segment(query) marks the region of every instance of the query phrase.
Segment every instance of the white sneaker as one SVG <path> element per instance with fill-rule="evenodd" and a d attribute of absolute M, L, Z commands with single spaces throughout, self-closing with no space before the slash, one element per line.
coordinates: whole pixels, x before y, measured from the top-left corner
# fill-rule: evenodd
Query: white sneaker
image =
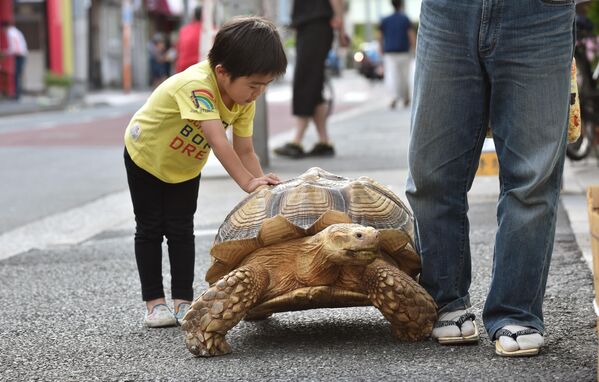
<path fill-rule="evenodd" d="M 149 313 L 146 311 L 144 322 L 147 327 L 153 328 L 174 326 L 177 324 L 177 320 L 172 311 L 164 304 L 158 304 L 153 307 L 151 312 Z"/>
<path fill-rule="evenodd" d="M 191 308 L 191 304 L 189 303 L 180 303 L 176 309 L 176 311 L 175 316 L 179 325 L 182 325 L 186 322 L 183 319 L 185 315 L 189 310 Z"/>

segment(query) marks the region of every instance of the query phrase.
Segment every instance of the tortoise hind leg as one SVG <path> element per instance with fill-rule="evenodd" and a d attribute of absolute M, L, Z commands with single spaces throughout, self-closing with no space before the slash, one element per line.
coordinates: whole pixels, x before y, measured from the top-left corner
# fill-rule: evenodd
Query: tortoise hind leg
<path fill-rule="evenodd" d="M 261 268 L 247 265 L 230 272 L 224 276 L 193 301 L 191 308 L 185 316 L 182 328 L 186 331 L 185 340 L 188 350 L 196 356 L 212 356 L 228 354 L 231 350 L 225 339 L 226 333 L 238 323 L 254 305 L 269 284 L 269 273 Z"/>
<path fill-rule="evenodd" d="M 363 280 L 367 288 L 368 296 L 375 307 L 379 309 L 386 319 L 391 322 L 394 334 L 401 340 L 410 341 L 422 340 L 430 336 L 437 316 L 436 311 L 436 305 L 430 295 L 417 283 L 405 273 L 382 259 L 378 259 L 368 265 L 363 275 Z"/>

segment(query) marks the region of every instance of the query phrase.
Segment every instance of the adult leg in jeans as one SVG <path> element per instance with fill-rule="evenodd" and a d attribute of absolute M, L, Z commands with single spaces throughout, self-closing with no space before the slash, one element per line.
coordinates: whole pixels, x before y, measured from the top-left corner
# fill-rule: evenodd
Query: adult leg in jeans
<path fill-rule="evenodd" d="M 418 43 L 417 71 L 412 140 L 410 150 L 410 175 L 407 192 L 417 220 L 418 243 L 423 259 L 422 283 L 436 300 L 442 312 L 462 309 L 469 305 L 470 260 L 465 192 L 470 186 L 474 174 L 470 154 L 473 149 L 475 161 L 480 153 L 481 134 L 490 116 L 500 163 L 501 196 L 498 211 L 499 230 L 497 235 L 492 285 L 483 314 L 487 331 L 493 339 L 500 328 L 513 323 L 543 331 L 541 310 L 555 227 L 555 212 L 564 152 L 569 79 L 568 70 L 572 54 L 573 3 L 568 0 L 506 2 L 498 0 L 484 0 L 475 4 L 468 1 L 423 1 Z M 439 120 L 449 124 L 452 136 L 439 135 L 431 126 L 445 130 Z M 451 66 L 460 63 L 465 67 L 473 60 L 477 60 L 478 70 L 471 66 L 460 72 Z M 456 118 L 460 123 L 473 124 L 460 129 L 452 123 Z M 457 81 L 462 83 L 463 92 L 450 87 Z M 460 97 L 460 92 L 466 99 L 461 102 L 443 98 Z M 440 69 L 446 69 L 446 76 L 434 76 Z M 479 89 L 480 103 L 471 96 Z M 475 135 L 462 137 L 459 132 L 469 131 Z M 480 116 L 481 125 L 469 118 Z M 464 189 L 459 188 L 461 180 L 466 180 Z M 474 149 L 468 143 L 476 137 Z M 466 120 L 455 113 L 465 113 Z M 473 110 L 458 107 L 464 104 Z"/>
<path fill-rule="evenodd" d="M 467 192 L 470 188 L 475 174 L 488 120 L 488 106 L 489 84 L 482 69 L 478 55 L 478 23 L 471 20 L 480 20 L 481 4 L 470 0 L 454 1 L 425 1 L 422 4 L 417 43 L 416 66 L 411 138 L 409 150 L 409 174 L 406 192 L 416 220 L 417 246 L 422 258 L 422 271 L 420 282 L 435 300 L 439 308 L 439 314 L 464 309 L 470 306 L 469 289 L 471 281 L 471 270 Z"/>
<path fill-rule="evenodd" d="M 565 154 L 570 82 L 569 73 L 573 51 L 573 35 L 574 5 L 567 1 L 501 2 L 501 28 L 494 39 L 488 39 L 490 49 L 485 52 L 484 65 L 492 83 L 490 116 L 495 145 L 500 164 L 500 179 L 501 189 L 498 206 L 497 217 L 499 227 L 496 236 L 492 281 L 483 312 L 485 326 L 490 337 L 495 338 L 497 330 L 509 324 L 537 329 L 541 334 L 544 330 L 542 306 L 553 245 L 559 192 Z"/>

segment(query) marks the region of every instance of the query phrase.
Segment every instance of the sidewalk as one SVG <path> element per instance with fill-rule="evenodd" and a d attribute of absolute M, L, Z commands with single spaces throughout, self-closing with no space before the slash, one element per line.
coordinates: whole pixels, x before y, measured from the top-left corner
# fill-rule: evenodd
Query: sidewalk
<path fill-rule="evenodd" d="M 74 107 L 93 107 L 103 105 L 112 105 L 114 106 L 142 102 L 150 95 L 151 91 L 133 91 L 129 93 L 125 93 L 121 90 L 105 90 L 101 91 L 87 93 L 83 99 L 79 99 L 69 103 L 62 103 L 55 99 L 43 95 L 37 96 L 24 95 L 20 100 L 4 99 L 0 99 L 0 117 L 44 112 L 49 111 L 58 111 Z"/>
<path fill-rule="evenodd" d="M 590 269 L 592 270 L 592 256 L 590 234 L 590 229 L 588 219 L 588 210 L 586 193 L 589 186 L 599 185 L 599 159 L 595 157 L 588 157 L 581 161 L 577 162 L 566 160 L 564 175 L 563 186 L 560 199 L 564 207 L 568 214 L 572 230 L 576 237 L 576 240 Z"/>
<path fill-rule="evenodd" d="M 133 224 L 130 216 L 122 212 L 131 208 L 126 192 L 110 195 L 92 210 L 68 211 L 63 220 L 72 224 L 64 230 L 73 233 L 90 220 L 107 219 L 101 232 L 87 232 L 71 243 L 34 249 L 0 260 L 0 305 L 7 307 L 0 312 L 0 380 L 177 380 L 346 381 L 364 380 L 389 381 L 492 381 L 531 380 L 595 381 L 597 370 L 597 351 L 596 316 L 592 309 L 593 289 L 591 272 L 583 259 L 572 228 L 581 221 L 574 214 L 583 212 L 584 186 L 598 180 L 596 162 L 568 164 L 559 214 L 554 251 L 545 298 L 546 346 L 538 357 L 515 359 L 494 356 L 493 346 L 485 332 L 478 346 L 441 346 L 433 342 L 401 343 L 392 338 L 387 321 L 372 307 L 317 310 L 281 313 L 261 322 L 242 322 L 226 335 L 233 349 L 233 355 L 212 359 L 193 359 L 183 344 L 183 335 L 178 328 L 151 330 L 141 326 L 142 308 L 133 250 Z M 330 133 L 338 154 L 334 158 L 294 160 L 272 156 L 270 169 L 286 180 L 314 166 L 348 177 L 367 175 L 388 186 L 405 201 L 406 155 L 409 132 L 409 110 L 390 111 L 381 97 L 371 97 L 351 109 L 335 114 L 331 120 Z M 471 298 L 478 323 L 482 329 L 481 313 L 492 271 L 498 182 L 496 177 L 477 177 L 470 195 L 472 270 Z M 245 194 L 227 177 L 215 173 L 202 179 L 196 224 L 196 293 L 207 287 L 202 278 L 210 264 L 208 251 L 219 224 L 230 210 Z M 290 131 L 271 136 L 268 143 L 273 147 L 289 139 Z M 163 258 L 166 292 L 170 296 L 167 255 Z M 305 143 L 308 147 L 317 139 L 311 127 Z M 55 221 L 45 221 L 48 227 L 56 229 Z M 12 235 L 9 242 L 23 239 Z"/>
<path fill-rule="evenodd" d="M 0 117 L 23 114 L 28 114 L 49 111 L 56 111 L 64 109 L 64 105 L 44 103 L 40 97 L 24 96 L 18 101 L 11 99 L 0 99 Z"/>

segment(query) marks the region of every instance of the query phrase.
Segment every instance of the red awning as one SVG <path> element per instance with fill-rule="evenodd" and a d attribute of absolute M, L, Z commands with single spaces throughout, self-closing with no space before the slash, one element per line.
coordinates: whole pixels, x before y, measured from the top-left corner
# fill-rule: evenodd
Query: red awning
<path fill-rule="evenodd" d="M 146 0 L 146 6 L 148 11 L 162 14 L 170 16 L 180 16 L 183 14 L 184 8 L 183 0 Z"/>

